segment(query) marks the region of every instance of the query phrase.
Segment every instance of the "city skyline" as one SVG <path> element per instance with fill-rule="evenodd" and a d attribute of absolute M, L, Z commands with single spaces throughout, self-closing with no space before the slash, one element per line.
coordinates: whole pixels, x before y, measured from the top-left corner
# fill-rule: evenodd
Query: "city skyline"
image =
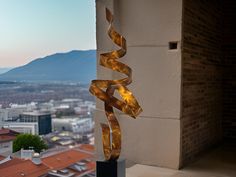
<path fill-rule="evenodd" d="M 59 1 L 53 0 L 49 1 L 45 0 L 38 0 L 30 1 L 24 0 L 20 1 L 14 0 L 0 0 L 0 36 L 1 40 L 0 45 L 0 68 L 21 66 L 26 64 L 35 59 L 47 56 L 56 53 L 61 53 L 73 50 L 83 50 L 96 49 L 95 28 L 95 1 L 91 0 L 83 0 L 79 1 L 75 0 L 68 1 L 64 0 Z"/>

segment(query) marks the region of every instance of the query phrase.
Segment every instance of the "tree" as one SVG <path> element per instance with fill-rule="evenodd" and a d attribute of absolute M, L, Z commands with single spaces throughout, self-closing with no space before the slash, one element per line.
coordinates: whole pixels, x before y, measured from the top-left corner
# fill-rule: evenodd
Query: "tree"
<path fill-rule="evenodd" d="M 22 149 L 28 149 L 33 148 L 34 151 L 40 153 L 43 149 L 47 149 L 47 145 L 45 143 L 38 135 L 26 134 L 19 134 L 15 140 L 14 139 L 13 146 L 13 152 L 16 152 Z"/>

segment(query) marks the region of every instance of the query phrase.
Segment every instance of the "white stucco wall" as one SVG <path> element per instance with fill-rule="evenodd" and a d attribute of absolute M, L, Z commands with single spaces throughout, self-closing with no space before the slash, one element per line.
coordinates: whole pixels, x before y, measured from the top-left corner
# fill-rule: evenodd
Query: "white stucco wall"
<path fill-rule="evenodd" d="M 144 111 L 136 120 L 119 113 L 117 116 L 120 122 L 123 134 L 122 155 L 126 159 L 135 163 L 168 167 L 171 168 L 178 168 L 180 155 L 180 105 L 181 83 L 181 49 L 180 51 L 181 35 L 182 0 L 97 0 L 96 6 L 97 12 L 97 39 L 98 59 L 99 61 L 99 54 L 116 48 L 107 35 L 108 24 L 105 19 L 105 7 L 108 7 L 115 14 L 115 24 L 116 28 L 127 40 L 128 50 L 127 55 L 120 60 L 129 65 L 133 70 L 133 82 L 129 87 L 138 100 Z M 101 132 L 100 123 L 106 121 L 103 109 L 103 102 L 97 100 L 97 110 L 95 115 L 96 127 L 95 131 L 96 143 L 96 148 L 98 156 L 102 156 Z M 122 76 L 98 65 L 97 70 L 99 79 L 103 79 L 118 78 Z M 178 41 L 178 50 L 169 50 L 168 45 L 170 41 Z"/>
<path fill-rule="evenodd" d="M 0 155 L 7 156 L 12 154 L 13 148 L 13 141 L 7 141 L 5 142 L 0 142 Z"/>

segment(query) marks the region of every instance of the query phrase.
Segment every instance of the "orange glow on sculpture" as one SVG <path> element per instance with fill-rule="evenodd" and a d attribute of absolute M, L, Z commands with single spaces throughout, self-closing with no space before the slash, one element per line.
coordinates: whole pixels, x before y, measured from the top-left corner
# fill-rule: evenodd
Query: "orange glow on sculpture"
<path fill-rule="evenodd" d="M 119 123 L 114 113 L 113 108 L 114 107 L 126 114 L 134 118 L 136 118 L 142 111 L 142 109 L 135 98 L 132 93 L 126 86 L 132 82 L 132 69 L 125 64 L 117 60 L 125 55 L 127 50 L 125 38 L 116 32 L 112 24 L 113 22 L 113 16 L 111 12 L 106 8 L 106 18 L 109 23 L 108 34 L 111 39 L 121 49 L 105 53 L 100 54 L 100 65 L 110 69 L 127 75 L 127 77 L 122 79 L 116 80 L 93 80 L 90 87 L 90 92 L 105 103 L 105 110 L 108 124 L 101 124 L 102 129 L 102 133 L 103 149 L 106 160 L 116 160 L 119 158 L 121 150 L 121 131 Z M 115 91 L 117 91 L 123 100 L 117 99 L 114 95 Z"/>

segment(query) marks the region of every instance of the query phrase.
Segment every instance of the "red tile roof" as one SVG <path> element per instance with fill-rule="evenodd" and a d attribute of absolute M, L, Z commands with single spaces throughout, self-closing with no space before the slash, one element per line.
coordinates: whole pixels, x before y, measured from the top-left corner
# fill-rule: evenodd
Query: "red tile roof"
<path fill-rule="evenodd" d="M 88 169 L 92 171 L 95 170 L 96 166 L 95 162 L 91 162 L 87 164 Z"/>
<path fill-rule="evenodd" d="M 25 160 L 25 161 L 18 163 L 13 165 L 13 164 L 7 166 L 7 167 L 0 169 L 0 171 L 1 177 L 37 177 L 44 174 L 48 172 L 49 168 L 45 165 L 43 164 L 37 165 L 33 164 L 30 160 Z"/>
<path fill-rule="evenodd" d="M 1 175 L 1 171 L 2 169 L 10 167 L 23 162 L 26 161 L 21 159 L 15 158 L 13 158 L 13 159 L 9 161 L 2 164 L 0 164 L 0 173 Z"/>
<path fill-rule="evenodd" d="M 0 155 L 0 161 L 6 158 L 5 156 Z"/>
<path fill-rule="evenodd" d="M 49 167 L 49 168 L 57 170 L 58 169 L 62 169 L 68 167 L 68 166 L 81 160 L 86 158 L 90 158 L 93 157 L 89 154 L 84 153 L 76 150 L 70 150 L 57 154 L 53 155 L 42 159 L 43 163 Z"/>
<path fill-rule="evenodd" d="M 1 128 L 0 131 L 0 135 L 5 135 L 3 134 L 7 135 L 5 134 L 12 135 L 18 135 L 19 133 L 13 130 L 5 128 Z"/>
<path fill-rule="evenodd" d="M 89 152 L 94 153 L 95 150 L 94 145 L 87 144 L 83 144 L 79 146 L 79 149 L 81 149 Z"/>
<path fill-rule="evenodd" d="M 8 129 L 3 128 L 1 129 L 0 130 L 0 142 L 10 141 L 14 140 L 19 133 L 15 131 Z"/>
<path fill-rule="evenodd" d="M 16 158 L 12 159 L 12 160 L 0 165 L 0 177 L 37 177 L 46 174 L 51 170 L 59 170 L 64 169 L 75 163 L 85 159 L 89 159 L 93 158 L 93 154 L 88 152 L 88 153 L 84 152 L 84 150 L 81 150 L 71 149 L 66 151 L 58 153 L 48 157 L 42 158 L 42 164 L 38 165 L 33 164 L 30 160 L 24 160 Z M 95 170 L 95 163 L 91 161 L 87 163 L 87 170 L 86 172 Z M 91 147 L 86 145 L 87 146 L 83 146 L 83 148 L 88 149 L 93 149 Z M 73 171 L 77 174 L 82 174 L 75 171 Z"/>

